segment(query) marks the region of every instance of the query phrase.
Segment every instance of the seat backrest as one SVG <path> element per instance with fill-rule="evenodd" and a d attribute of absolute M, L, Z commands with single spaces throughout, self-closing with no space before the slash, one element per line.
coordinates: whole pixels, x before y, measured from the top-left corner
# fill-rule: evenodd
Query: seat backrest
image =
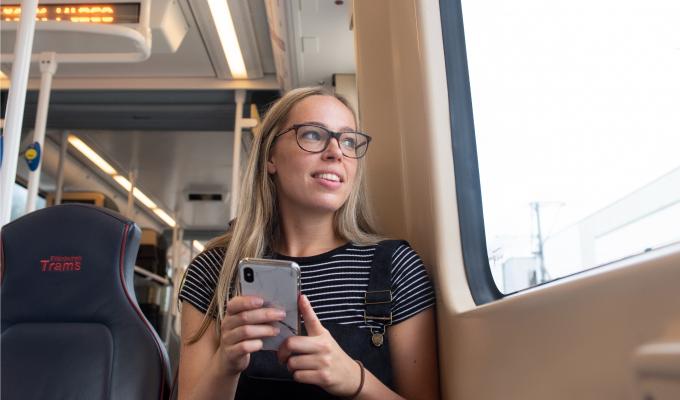
<path fill-rule="evenodd" d="M 169 365 L 165 347 L 138 307 L 133 285 L 134 261 L 139 246 L 140 230 L 133 222 L 112 211 L 81 204 L 66 204 L 36 211 L 4 226 L 0 234 L 2 269 L 0 298 L 2 351 L 0 369 L 2 384 L 1 399 L 166 399 L 169 393 Z"/>

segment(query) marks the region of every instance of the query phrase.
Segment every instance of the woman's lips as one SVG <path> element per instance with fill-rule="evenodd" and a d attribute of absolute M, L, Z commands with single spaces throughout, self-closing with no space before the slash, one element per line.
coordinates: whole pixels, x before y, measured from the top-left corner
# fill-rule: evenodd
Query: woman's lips
<path fill-rule="evenodd" d="M 316 182 L 325 187 L 331 189 L 335 189 L 339 188 L 342 184 L 342 180 L 338 174 L 326 172 L 318 173 L 313 174 L 313 178 L 314 178 Z"/>

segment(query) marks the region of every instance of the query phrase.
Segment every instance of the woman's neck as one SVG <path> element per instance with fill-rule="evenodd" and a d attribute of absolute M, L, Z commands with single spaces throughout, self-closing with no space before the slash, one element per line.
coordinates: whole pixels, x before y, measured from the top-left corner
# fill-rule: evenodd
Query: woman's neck
<path fill-rule="evenodd" d="M 306 257 L 324 253 L 345 244 L 345 240 L 337 236 L 333 227 L 333 214 L 329 214 L 321 216 L 317 215 L 302 214 L 297 216 L 285 215 L 281 215 L 281 235 L 278 241 L 274 245 L 274 250 L 285 255 L 295 257 Z"/>

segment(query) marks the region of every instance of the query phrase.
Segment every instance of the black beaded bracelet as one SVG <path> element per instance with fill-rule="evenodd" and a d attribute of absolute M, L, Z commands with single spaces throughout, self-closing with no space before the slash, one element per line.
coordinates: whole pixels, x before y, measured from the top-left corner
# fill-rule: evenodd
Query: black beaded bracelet
<path fill-rule="evenodd" d="M 348 400 L 352 400 L 356 398 L 361 392 L 363 388 L 365 379 L 365 370 L 364 366 L 362 362 L 358 360 L 353 360 L 359 365 L 361 373 L 360 380 L 360 384 L 358 388 L 354 394 L 348 397 L 345 398 Z"/>

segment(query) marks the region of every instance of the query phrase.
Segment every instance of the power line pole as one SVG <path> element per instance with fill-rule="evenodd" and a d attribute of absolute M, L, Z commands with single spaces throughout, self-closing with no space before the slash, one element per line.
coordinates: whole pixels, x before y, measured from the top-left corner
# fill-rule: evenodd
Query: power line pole
<path fill-rule="evenodd" d="M 541 283 L 546 281 L 550 279 L 547 270 L 545 266 L 544 251 L 544 241 L 542 231 L 540 216 L 540 208 L 542 204 L 541 202 L 531 202 L 530 205 L 531 208 L 535 214 L 537 231 L 537 249 L 534 253 L 538 258 L 539 263 L 539 267 L 537 273 L 537 283 Z"/>

